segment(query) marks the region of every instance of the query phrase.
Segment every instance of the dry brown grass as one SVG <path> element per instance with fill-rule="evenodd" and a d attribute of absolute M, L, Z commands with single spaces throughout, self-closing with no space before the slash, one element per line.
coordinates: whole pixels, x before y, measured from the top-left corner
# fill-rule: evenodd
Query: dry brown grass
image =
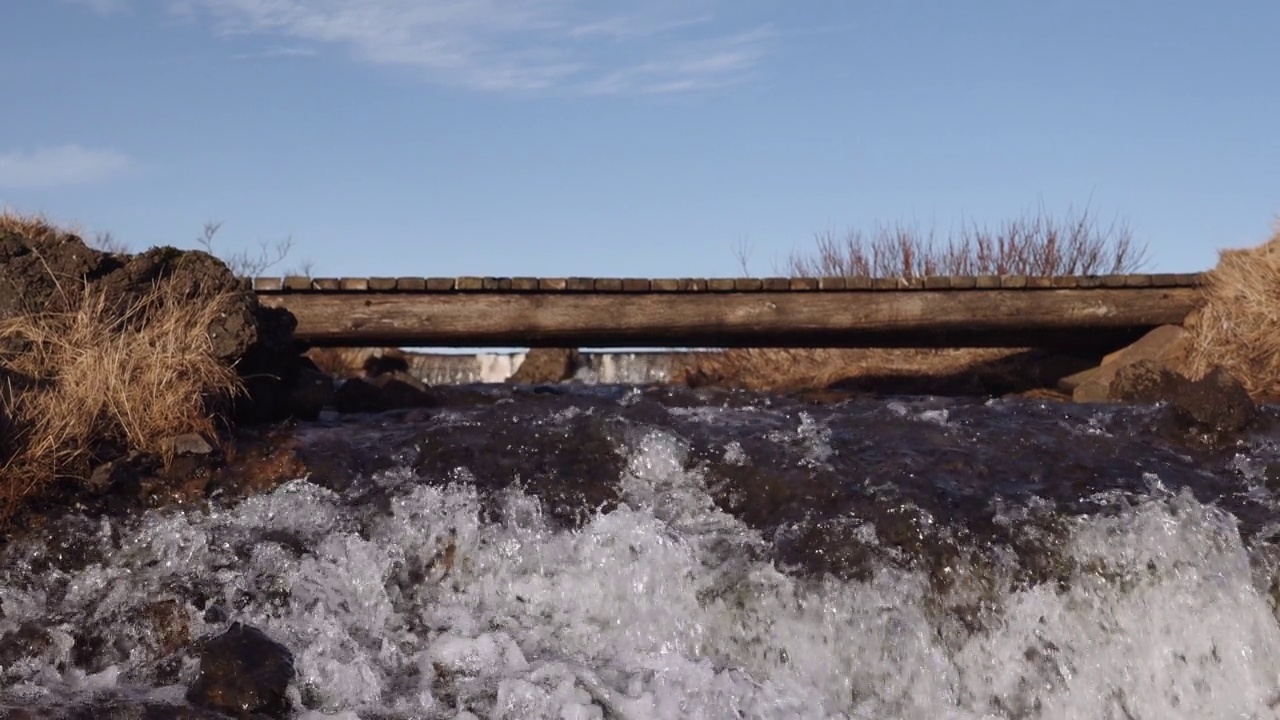
<path fill-rule="evenodd" d="M 101 292 L 81 286 L 69 312 L 23 315 L 0 324 L 0 376 L 6 379 L 0 390 L 0 414 L 9 422 L 0 441 L 0 520 L 9 516 L 24 499 L 61 477 L 83 478 L 94 462 L 131 449 L 166 456 L 165 440 L 188 432 L 216 438 L 218 412 L 241 385 L 235 370 L 214 358 L 207 328 L 224 307 L 221 301 L 198 303 L 180 301 L 162 283 L 122 314 L 112 311 Z M 44 226 L 35 223 L 22 232 L 44 232 Z"/>
<path fill-rule="evenodd" d="M 8 209 L 2 209 L 0 213 L 0 234 L 15 234 L 39 242 L 49 241 L 64 234 L 68 231 L 59 228 L 50 222 L 42 215 L 28 215 L 20 214 Z"/>
<path fill-rule="evenodd" d="M 764 348 L 760 349 L 734 349 L 717 352 L 687 354 L 676 362 L 672 381 L 691 385 L 707 385 L 779 392 L 828 387 L 836 383 L 875 378 L 902 378 L 939 379 L 970 373 L 979 373 L 981 368 L 991 375 L 1001 374 L 1000 362 L 1025 352 L 1018 349 L 994 348 L 932 349 L 893 348 L 807 349 Z M 979 377 L 975 374 L 974 379 L 978 385 L 992 377 Z"/>
<path fill-rule="evenodd" d="M 1226 250 L 1221 252 L 1218 265 L 1205 276 L 1204 303 L 1193 321 L 1189 323 L 1191 346 L 1187 370 L 1193 377 L 1201 377 L 1215 366 L 1222 366 L 1240 380 L 1255 398 L 1280 398 L 1280 223 L 1275 233 L 1265 244 L 1246 250 Z"/>

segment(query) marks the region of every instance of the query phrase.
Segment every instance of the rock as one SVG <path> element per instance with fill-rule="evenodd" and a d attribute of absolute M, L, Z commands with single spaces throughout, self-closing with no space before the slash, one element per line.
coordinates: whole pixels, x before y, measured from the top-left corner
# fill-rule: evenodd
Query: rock
<path fill-rule="evenodd" d="M 392 348 L 377 354 L 371 354 L 365 360 L 362 367 L 366 377 L 376 377 L 385 374 L 399 372 L 409 374 L 408 359 L 402 351 Z"/>
<path fill-rule="evenodd" d="M 195 433 L 188 433 L 168 439 L 165 443 L 174 456 L 205 456 L 213 453 L 214 449 L 206 439 Z"/>
<path fill-rule="evenodd" d="M 110 256 L 87 247 L 80 238 L 34 220 L 13 220 L 0 226 L 0 318 L 9 318 L 36 310 L 58 310 L 66 308 L 69 299 L 60 286 L 68 280 L 92 280 L 101 278 L 122 264 Z"/>
<path fill-rule="evenodd" d="M 1117 372 L 1122 368 L 1140 361 L 1149 360 L 1174 368 L 1181 366 L 1187 355 L 1190 341 L 1186 331 L 1181 326 L 1165 325 L 1152 330 L 1134 343 L 1104 357 L 1098 367 L 1085 370 L 1062 378 L 1057 385 L 1060 389 L 1072 393 L 1072 399 L 1077 402 L 1105 402 L 1110 394 L 1109 388 Z"/>
<path fill-rule="evenodd" d="M 345 381 L 334 394 L 333 403 L 338 411 L 344 413 L 379 412 L 390 410 L 434 405 L 435 401 L 421 381 L 405 372 L 390 372 L 370 378 L 355 378 Z"/>
<path fill-rule="evenodd" d="M 305 420 L 315 420 L 324 408 L 333 402 L 335 393 L 333 377 L 316 369 L 304 367 L 300 369 L 290 391 L 289 402 L 289 412 L 291 416 Z"/>
<path fill-rule="evenodd" d="M 277 718 L 286 717 L 291 708 L 285 692 L 295 676 L 292 653 L 258 629 L 236 622 L 225 633 L 207 641 L 201 655 L 198 676 L 186 694 L 186 700 L 196 706 L 241 717 L 257 713 Z"/>
<path fill-rule="evenodd" d="M 114 260 L 125 259 L 122 266 L 102 277 L 97 286 L 107 294 L 108 301 L 121 311 L 145 297 L 157 281 L 164 280 L 181 301 L 200 302 L 221 295 L 228 296 L 225 309 L 208 329 L 214 355 L 227 362 L 238 361 L 258 341 L 257 304 L 255 295 L 241 288 L 239 281 L 220 260 L 204 252 L 179 250 L 160 246 L 132 256 L 111 256 Z"/>
<path fill-rule="evenodd" d="M 523 361 L 508 381 L 512 383 L 523 384 L 539 384 L 556 383 L 570 379 L 582 364 L 580 353 L 576 349 L 554 348 L 533 348 L 526 355 Z"/>
<path fill-rule="evenodd" d="M 1108 400 L 1124 402 L 1168 402 L 1183 422 L 1197 429 L 1217 434 L 1232 434 L 1247 428 L 1257 418 L 1257 408 L 1242 384 L 1223 368 L 1215 367 L 1202 379 L 1193 381 L 1178 373 L 1151 360 L 1142 360 L 1125 366 L 1118 371 L 1111 385 Z"/>
<path fill-rule="evenodd" d="M 290 389 L 297 380 L 301 365 L 301 350 L 293 340 L 293 334 L 297 324 L 296 318 L 285 309 L 256 306 L 255 317 L 258 328 L 258 341 L 248 349 L 236 366 L 247 387 L 245 395 L 237 398 L 234 407 L 234 416 L 240 423 L 259 424 L 276 422 L 290 418 Z"/>

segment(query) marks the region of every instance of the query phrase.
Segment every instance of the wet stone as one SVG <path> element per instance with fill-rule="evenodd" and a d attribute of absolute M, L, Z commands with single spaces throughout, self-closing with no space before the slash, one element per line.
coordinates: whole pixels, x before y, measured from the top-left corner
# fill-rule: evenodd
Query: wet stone
<path fill-rule="evenodd" d="M 1128 402 L 1169 402 L 1184 425 L 1218 435 L 1234 434 L 1248 428 L 1257 416 L 1257 408 L 1242 384 L 1223 368 L 1215 368 L 1202 379 L 1193 381 L 1174 371 L 1155 362 L 1143 360 L 1121 368 L 1114 379 L 1111 391 L 1113 399 Z"/>
<path fill-rule="evenodd" d="M 597 511 L 608 511 L 617 506 L 617 482 L 625 463 L 619 448 L 622 427 L 610 418 L 569 410 L 564 414 L 573 416 L 559 421 L 536 417 L 498 419 L 511 411 L 500 408 L 478 412 L 481 422 L 425 428 L 413 437 L 414 448 L 420 448 L 412 467 L 422 476 L 445 484 L 460 478 L 459 471 L 472 478 L 477 486 L 489 494 L 514 485 L 539 498 L 548 515 L 565 526 L 576 527 Z M 561 397 L 544 395 L 540 404 L 549 405 L 565 402 Z"/>
<path fill-rule="evenodd" d="M 434 405 L 435 401 L 421 381 L 406 372 L 390 372 L 367 378 L 355 378 L 345 381 L 333 395 L 333 404 L 339 413 L 368 413 Z"/>
<path fill-rule="evenodd" d="M 196 706 L 243 717 L 255 713 L 277 718 L 286 717 L 291 708 L 285 692 L 295 676 L 292 653 L 256 628 L 235 622 L 226 632 L 206 642 L 200 657 L 200 669 L 196 680 L 187 692 L 187 700 Z"/>

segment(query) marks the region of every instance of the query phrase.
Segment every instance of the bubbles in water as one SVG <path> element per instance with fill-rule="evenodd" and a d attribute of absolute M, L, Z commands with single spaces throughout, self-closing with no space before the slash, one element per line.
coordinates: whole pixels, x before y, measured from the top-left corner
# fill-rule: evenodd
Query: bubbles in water
<path fill-rule="evenodd" d="M 979 623 L 948 615 L 965 584 L 941 592 L 926 574 L 880 563 L 864 581 L 792 576 L 767 561 L 769 540 L 716 506 L 682 441 L 667 432 L 647 432 L 628 446 L 617 508 L 568 531 L 547 519 L 536 499 L 512 488 L 486 498 L 470 484 L 433 485 L 403 469 L 376 476 L 378 495 L 338 494 L 300 480 L 226 509 L 151 512 L 136 526 L 105 527 L 92 541 L 102 546 L 101 560 L 77 569 L 35 571 L 36 544 L 7 550 L 0 636 L 8 637 L 28 622 L 51 629 L 44 649 L 22 649 L 0 672 L 18 698 L 70 699 L 106 689 L 134 688 L 168 698 L 195 673 L 190 650 L 170 655 L 145 617 L 156 601 L 177 600 L 182 627 L 194 638 L 215 634 L 234 619 L 259 627 L 293 651 L 299 675 L 292 691 L 304 717 L 651 718 L 1272 718 L 1280 680 L 1280 629 L 1230 513 L 1152 484 L 1151 494 L 1114 513 L 1070 518 L 1066 551 L 1073 565 L 1064 582 L 1022 585 L 999 573 L 985 587 Z M 772 439 L 797 448 L 805 462 L 824 463 L 832 453 L 830 429 L 802 414 L 797 428 Z M 92 625 L 108 628 L 124 640 L 96 651 L 106 665 L 90 670 L 74 658 Z M 873 525 L 850 518 L 868 548 L 878 549 Z M 175 677 L 161 682 L 157 666 L 176 655 Z M 723 448 L 726 461 L 747 463 L 740 444 Z M 1019 511 L 999 515 L 1016 529 Z M 950 569 L 966 574 L 963 556 Z"/>

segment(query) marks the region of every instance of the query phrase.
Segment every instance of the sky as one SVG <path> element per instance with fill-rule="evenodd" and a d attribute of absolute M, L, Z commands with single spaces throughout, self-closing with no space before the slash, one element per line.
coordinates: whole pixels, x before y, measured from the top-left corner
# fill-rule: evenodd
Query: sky
<path fill-rule="evenodd" d="M 136 250 L 160 244 L 192 248 L 206 222 L 222 222 L 214 247 L 225 255 L 292 238 L 281 272 L 308 264 L 315 276 L 736 276 L 743 253 L 753 275 L 776 274 L 793 251 L 809 251 L 815 234 L 902 223 L 939 233 L 1043 211 L 1056 216 L 1086 208 L 1107 223 L 1122 221 L 1149 250 L 1151 272 L 1189 272 L 1212 268 L 1219 248 L 1253 246 L 1269 237 L 1280 209 L 1280 3 L 1270 0 L 970 0 L 645 0 L 3 0 L 0 29 L 0 206 L 74 226 L 87 236 L 107 232 Z"/>

